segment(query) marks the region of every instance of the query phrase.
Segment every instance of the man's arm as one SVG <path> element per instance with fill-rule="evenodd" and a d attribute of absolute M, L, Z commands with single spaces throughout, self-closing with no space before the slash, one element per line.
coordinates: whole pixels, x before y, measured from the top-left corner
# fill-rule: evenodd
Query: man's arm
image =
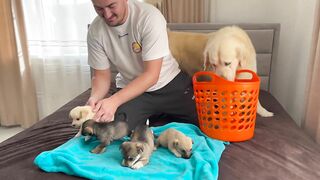
<path fill-rule="evenodd" d="M 125 87 L 110 97 L 98 102 L 97 106 L 95 107 L 99 108 L 99 110 L 96 114 L 94 118 L 98 121 L 110 121 L 118 107 L 124 103 L 140 95 L 155 84 L 156 84 L 159 78 L 160 73 L 162 65 L 162 58 L 159 59 L 157 59 L 148 61 L 144 61 L 144 72 L 131 82 Z"/>
<path fill-rule="evenodd" d="M 97 102 L 105 97 L 109 90 L 111 82 L 111 72 L 109 68 L 105 70 L 95 70 L 94 68 L 93 75 L 91 82 L 92 83 L 91 88 L 91 94 L 89 99 L 88 100 L 87 104 L 91 106 L 95 112 L 96 111 L 98 110 L 95 106 Z"/>

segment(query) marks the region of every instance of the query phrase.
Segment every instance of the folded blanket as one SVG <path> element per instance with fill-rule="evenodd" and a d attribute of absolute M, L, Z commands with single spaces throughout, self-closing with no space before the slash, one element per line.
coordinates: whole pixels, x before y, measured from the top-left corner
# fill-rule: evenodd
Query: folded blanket
<path fill-rule="evenodd" d="M 225 147 L 225 143 L 222 141 L 212 139 L 203 134 L 198 127 L 190 124 L 178 123 L 171 123 L 163 126 L 151 128 L 158 137 L 161 132 L 169 128 L 174 128 L 182 132 L 193 139 L 193 153 L 190 159 L 176 158 L 167 148 L 159 147 L 152 155 L 149 164 L 137 170 L 133 170 L 127 167 L 121 166 L 122 156 L 119 147 L 123 140 L 114 141 L 107 147 L 105 152 L 101 154 L 93 154 L 89 152 L 92 148 L 99 144 L 99 140 L 91 140 L 85 143 L 83 136 L 69 140 L 69 141 L 53 150 L 43 152 L 36 157 L 34 162 L 38 167 L 47 172 L 62 172 L 69 175 L 73 175 L 91 179 L 126 179 L 135 177 L 141 179 L 217 179 L 218 175 L 218 162 Z"/>

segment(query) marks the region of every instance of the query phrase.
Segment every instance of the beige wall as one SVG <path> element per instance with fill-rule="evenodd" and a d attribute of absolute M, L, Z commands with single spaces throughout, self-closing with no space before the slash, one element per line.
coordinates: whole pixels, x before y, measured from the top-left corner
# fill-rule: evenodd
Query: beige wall
<path fill-rule="evenodd" d="M 212 13 L 212 22 L 223 23 L 280 23 L 281 27 L 278 56 L 277 61 L 272 64 L 271 86 L 271 92 L 287 111 L 296 122 L 300 126 L 306 109 L 304 109 L 305 100 L 306 80 L 309 58 L 311 42 L 311 36 L 312 32 L 316 0 L 270 0 L 266 1 L 258 0 L 213 0 L 213 5 L 211 9 L 216 13 Z"/>

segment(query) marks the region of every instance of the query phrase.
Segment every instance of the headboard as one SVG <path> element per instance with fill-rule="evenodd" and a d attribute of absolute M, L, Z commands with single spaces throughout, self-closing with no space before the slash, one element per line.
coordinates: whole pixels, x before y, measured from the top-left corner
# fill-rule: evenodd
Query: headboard
<path fill-rule="evenodd" d="M 184 31 L 204 33 L 212 32 L 217 30 L 225 26 L 230 25 L 236 25 L 240 27 L 246 31 L 251 39 L 256 50 L 257 56 L 257 64 L 258 74 L 260 78 L 261 82 L 260 88 L 267 91 L 270 91 L 270 84 L 271 64 L 276 60 L 277 56 L 278 44 L 279 40 L 280 24 L 262 23 L 264 24 L 222 24 L 200 23 L 187 23 L 189 24 L 181 23 L 169 23 L 168 28 L 173 31 Z"/>

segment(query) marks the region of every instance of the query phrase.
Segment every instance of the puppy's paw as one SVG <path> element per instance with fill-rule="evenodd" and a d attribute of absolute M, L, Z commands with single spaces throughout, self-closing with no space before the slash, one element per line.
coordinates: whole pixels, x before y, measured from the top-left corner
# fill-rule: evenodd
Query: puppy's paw
<path fill-rule="evenodd" d="M 91 138 L 91 136 L 85 136 L 85 140 L 84 138 L 85 142 L 86 142 L 90 140 Z"/>
<path fill-rule="evenodd" d="M 123 158 L 121 165 L 123 166 L 127 166 L 124 159 Z"/>
<path fill-rule="evenodd" d="M 107 148 L 100 148 L 98 147 L 94 149 L 89 152 L 96 154 L 100 154 L 106 151 L 104 150 Z"/>
<path fill-rule="evenodd" d="M 78 133 L 73 137 L 75 138 L 80 137 L 80 134 Z"/>
<path fill-rule="evenodd" d="M 132 166 L 130 167 L 133 169 L 138 169 L 144 166 L 142 162 L 140 161 L 136 163 Z"/>
<path fill-rule="evenodd" d="M 172 151 L 175 156 L 179 158 L 181 158 L 182 157 L 180 153 L 173 151 Z"/>

